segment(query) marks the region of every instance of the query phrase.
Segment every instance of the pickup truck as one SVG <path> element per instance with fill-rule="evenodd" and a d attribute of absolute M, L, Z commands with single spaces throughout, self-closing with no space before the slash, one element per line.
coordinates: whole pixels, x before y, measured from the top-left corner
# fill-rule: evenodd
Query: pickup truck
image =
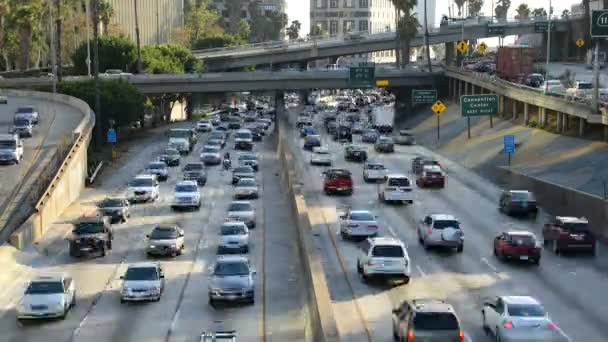
<path fill-rule="evenodd" d="M 16 311 L 18 320 L 26 320 L 56 318 L 65 318 L 68 312 L 76 303 L 76 294 L 75 283 L 71 277 L 62 273 L 58 274 L 41 275 L 31 280 L 26 289 L 23 297 L 17 306 Z"/>

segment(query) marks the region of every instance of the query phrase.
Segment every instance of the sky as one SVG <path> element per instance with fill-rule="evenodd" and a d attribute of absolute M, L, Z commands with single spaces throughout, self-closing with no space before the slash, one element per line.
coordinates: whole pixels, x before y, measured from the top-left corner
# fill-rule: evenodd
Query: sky
<path fill-rule="evenodd" d="M 310 23 L 309 10 L 310 0 L 286 0 L 288 8 L 287 12 L 289 21 L 298 20 L 302 25 L 301 33 L 304 35 L 309 32 Z M 530 8 L 532 9 L 540 7 L 549 7 L 549 0 L 511 0 L 511 4 L 508 15 L 512 18 L 515 14 L 515 9 L 522 3 L 527 3 Z M 582 2 L 580 0 L 552 0 L 552 5 L 556 14 L 560 14 L 565 9 L 570 9 L 571 5 Z M 436 0 L 436 6 L 437 10 L 436 17 L 436 22 L 439 22 L 441 15 L 449 13 L 447 13 L 448 4 L 453 3 L 453 0 Z M 486 15 L 491 14 L 492 0 L 485 0 L 482 12 Z M 498 0 L 494 0 L 495 4 Z M 440 10 L 445 8 L 445 11 Z M 420 2 L 424 0 L 417 0 Z"/>

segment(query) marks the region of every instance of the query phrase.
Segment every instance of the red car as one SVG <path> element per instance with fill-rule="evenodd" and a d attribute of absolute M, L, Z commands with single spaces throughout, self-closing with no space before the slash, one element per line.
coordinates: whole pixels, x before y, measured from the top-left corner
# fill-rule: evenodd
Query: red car
<path fill-rule="evenodd" d="M 550 222 L 545 224 L 543 228 L 543 235 L 544 245 L 548 246 L 557 254 L 564 251 L 586 251 L 593 255 L 596 253 L 596 237 L 589 227 L 588 220 L 584 218 L 556 216 Z"/>
<path fill-rule="evenodd" d="M 330 169 L 322 173 L 324 174 L 323 189 L 326 194 L 333 194 L 340 193 L 350 195 L 352 195 L 353 191 L 353 184 L 352 177 L 350 171 L 343 169 Z"/>
<path fill-rule="evenodd" d="M 422 172 L 418 176 L 416 183 L 419 187 L 427 187 L 435 186 L 443 188 L 445 185 L 445 174 L 439 165 L 424 165 Z"/>
<path fill-rule="evenodd" d="M 498 258 L 504 260 L 508 259 L 529 262 L 538 265 L 540 261 L 542 247 L 533 233 L 526 231 L 510 231 L 502 233 L 494 239 L 494 255 Z"/>

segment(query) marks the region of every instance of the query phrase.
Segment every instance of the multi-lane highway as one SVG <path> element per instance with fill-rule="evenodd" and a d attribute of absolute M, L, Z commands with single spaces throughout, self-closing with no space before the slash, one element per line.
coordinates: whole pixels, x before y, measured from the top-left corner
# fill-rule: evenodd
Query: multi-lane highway
<path fill-rule="evenodd" d="M 149 139 L 137 142 L 122 159 L 124 163 L 107 169 L 98 188 L 86 191 L 81 197 L 78 204 L 67 212 L 76 213 L 71 217 L 66 214 L 45 236 L 46 258 L 31 266 L 34 274 L 55 271 L 71 273 L 76 283 L 77 303 L 65 320 L 21 324 L 16 322 L 13 303 L 0 313 L 1 341 L 196 341 L 201 332 L 218 329 L 233 329 L 237 331 L 239 341 L 296 341 L 305 339 L 306 308 L 302 281 L 303 277 L 297 255 L 295 227 L 285 195 L 279 188 L 275 138 L 269 135 L 264 142 L 255 144 L 261 168 L 256 177 L 260 185 L 260 199 L 254 200 L 257 213 L 257 227 L 251 230 L 249 257 L 257 272 L 256 281 L 255 304 L 219 304 L 211 306 L 208 302 L 209 271 L 215 260 L 219 238 L 219 227 L 226 217 L 227 208 L 233 196 L 230 171 L 223 171 L 220 166 L 209 168 L 207 184 L 201 188 L 203 203 L 200 211 L 174 212 L 170 209 L 175 184 L 183 178 L 181 169 L 186 162 L 198 161 L 205 137 L 202 133 L 194 151 L 182 160 L 181 166 L 171 168 L 168 181 L 161 183 L 160 198 L 157 202 L 132 205 L 130 221 L 114 226 L 115 236 L 112 253 L 102 258 L 78 260 L 67 256 L 67 243 L 63 238 L 69 231 L 69 220 L 93 209 L 92 205 L 107 196 L 124 194 L 128 181 L 145 168 L 148 162 L 153 161 L 168 143 L 160 133 Z M 177 222 L 185 231 L 185 252 L 174 258 L 158 258 L 165 272 L 165 289 L 160 302 L 134 304 L 121 304 L 119 291 L 122 283 L 120 279 L 128 264 L 148 260 L 144 252 L 145 237 L 157 224 Z M 0 301 L 18 300 L 0 291 Z M 229 141 L 225 150 L 232 149 L 233 142 Z"/>
<path fill-rule="evenodd" d="M 376 185 L 364 183 L 362 177 L 362 164 L 344 162 L 343 147 L 332 139 L 322 130 L 322 140 L 331 150 L 335 167 L 349 169 L 354 176 L 354 194 L 350 196 L 328 196 L 323 194 L 321 173 L 324 168 L 309 166 L 310 153 L 302 150 L 303 143 L 294 127 L 291 141 L 292 147 L 299 157 L 299 165 L 309 209 L 321 212 L 314 225 L 320 233 L 318 240 L 330 289 L 337 324 L 344 341 L 392 341 L 391 310 L 406 299 L 423 298 L 440 298 L 454 305 L 463 325 L 467 341 L 492 341 L 494 337 L 486 335 L 481 326 L 481 309 L 484 298 L 500 295 L 530 295 L 541 301 L 565 340 L 602 342 L 608 335 L 608 301 L 603 293 L 608 278 L 603 267 L 608 259 L 607 253 L 600 248 L 597 257 L 575 256 L 557 256 L 544 248 L 540 266 L 505 263 L 497 260 L 492 251 L 493 240 L 502 230 L 517 229 L 530 230 L 540 235 L 540 230 L 548 215 L 542 212 L 536 220 L 510 218 L 496 210 L 500 189 L 468 170 L 438 156 L 419 146 L 397 146 L 394 154 L 377 154 L 369 144 L 370 159 L 379 160 L 391 171 L 410 174 L 412 157 L 420 156 L 435 157 L 448 169 L 447 187 L 440 190 L 415 189 L 417 200 L 411 205 L 389 205 L 378 202 Z M 380 235 L 396 237 L 406 242 L 412 265 L 412 279 L 409 284 L 395 287 L 364 284 L 358 275 L 356 265 L 358 250 L 356 242 L 343 240 L 339 234 L 337 211 L 341 206 L 371 210 L 379 217 Z M 417 242 L 416 226 L 420 218 L 429 213 L 453 214 L 460 220 L 465 238 L 463 253 L 426 250 Z M 290 117 L 292 128 L 298 111 L 292 108 Z M 360 142 L 360 136 L 354 135 L 353 142 Z"/>
<path fill-rule="evenodd" d="M 21 182 L 24 176 L 32 172 L 37 162 L 54 152 L 55 148 L 64 138 L 71 139 L 71 132 L 82 120 L 83 114 L 74 108 L 63 104 L 45 101 L 35 98 L 8 96 L 8 104 L 0 106 L 0 134 L 6 134 L 12 126 L 14 113 L 18 106 L 33 105 L 38 109 L 40 119 L 39 123 L 34 129 L 33 138 L 24 138 L 24 157 L 20 164 L 14 165 L 0 165 L 0 200 L 0 213 L 1 213 L 14 190 Z"/>

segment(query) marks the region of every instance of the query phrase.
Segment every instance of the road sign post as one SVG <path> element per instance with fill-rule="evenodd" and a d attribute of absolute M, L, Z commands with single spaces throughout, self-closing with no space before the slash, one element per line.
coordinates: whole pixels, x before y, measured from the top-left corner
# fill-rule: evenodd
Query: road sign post
<path fill-rule="evenodd" d="M 412 90 L 412 101 L 414 105 L 419 104 L 432 104 L 436 102 L 437 100 L 437 90 L 433 89 L 427 90 L 423 90 L 416 89 Z"/>
<path fill-rule="evenodd" d="M 468 138 L 471 139 L 470 122 L 470 116 L 477 116 L 496 115 L 498 111 L 498 95 L 485 94 L 483 95 L 465 95 L 461 96 L 461 115 L 467 117 L 467 124 Z"/>
<path fill-rule="evenodd" d="M 116 131 L 114 128 L 110 128 L 107 132 L 107 136 L 106 137 L 107 143 L 111 144 L 110 159 L 115 160 L 117 156 L 117 154 L 114 147 L 117 141 L 117 136 Z"/>
<path fill-rule="evenodd" d="M 368 87 L 373 87 L 375 83 L 374 84 L 375 72 L 375 68 L 368 66 L 362 66 L 358 67 L 349 67 L 349 84 L 353 86 Z"/>
<path fill-rule="evenodd" d="M 439 100 L 437 100 L 431 107 L 432 111 L 436 114 L 437 120 L 437 139 L 439 142 L 440 138 L 440 118 L 443 113 L 446 109 L 447 107 Z"/>
<path fill-rule="evenodd" d="M 511 155 L 515 153 L 515 136 L 513 135 L 505 135 L 503 139 L 503 149 L 504 153 L 508 155 L 508 164 L 510 167 L 511 163 Z"/>

